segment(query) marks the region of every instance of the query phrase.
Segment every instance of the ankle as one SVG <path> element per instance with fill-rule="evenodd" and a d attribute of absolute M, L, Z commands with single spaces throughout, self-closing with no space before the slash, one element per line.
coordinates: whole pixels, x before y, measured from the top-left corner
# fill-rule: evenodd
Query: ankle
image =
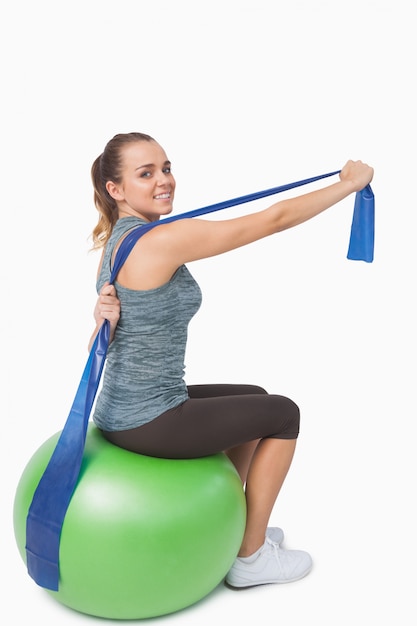
<path fill-rule="evenodd" d="M 261 543 L 257 542 L 258 543 L 246 544 L 242 544 L 242 545 L 238 553 L 238 557 L 241 558 L 245 558 L 253 556 L 256 553 L 260 551 L 264 544 L 264 542 Z"/>

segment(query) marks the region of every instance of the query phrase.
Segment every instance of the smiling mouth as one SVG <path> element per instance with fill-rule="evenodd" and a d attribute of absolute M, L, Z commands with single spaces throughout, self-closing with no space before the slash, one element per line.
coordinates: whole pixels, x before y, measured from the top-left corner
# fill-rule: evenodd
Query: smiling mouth
<path fill-rule="evenodd" d="M 171 195 L 170 193 L 161 193 L 163 194 L 159 194 L 155 196 L 154 195 L 154 199 L 168 199 L 172 196 Z"/>

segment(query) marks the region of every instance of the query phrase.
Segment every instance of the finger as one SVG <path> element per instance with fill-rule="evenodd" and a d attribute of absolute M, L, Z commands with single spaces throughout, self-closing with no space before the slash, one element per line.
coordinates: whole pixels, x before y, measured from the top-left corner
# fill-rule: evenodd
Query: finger
<path fill-rule="evenodd" d="M 117 297 L 115 296 L 100 296 L 99 300 L 99 304 L 100 308 L 106 307 L 107 308 L 120 308 L 120 303 Z"/>
<path fill-rule="evenodd" d="M 101 290 L 100 295 L 109 295 L 116 296 L 116 291 L 114 285 L 110 285 L 108 281 L 106 282 L 105 282 Z"/>

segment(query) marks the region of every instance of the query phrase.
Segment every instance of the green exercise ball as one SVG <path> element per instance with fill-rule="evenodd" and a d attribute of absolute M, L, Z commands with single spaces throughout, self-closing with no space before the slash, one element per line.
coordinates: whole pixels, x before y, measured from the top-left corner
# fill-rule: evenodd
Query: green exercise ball
<path fill-rule="evenodd" d="M 64 520 L 60 544 L 60 574 L 59 591 L 46 591 L 59 602 L 80 612 L 100 617 L 115 619 L 142 619 L 173 613 L 197 602 L 210 593 L 224 578 L 236 557 L 243 536 L 246 518 L 245 498 L 241 482 L 233 465 L 224 454 L 186 460 L 159 459 L 135 454 L 116 447 L 105 440 L 95 426 L 90 423 L 79 479 Z M 43 444 L 30 459 L 22 474 L 16 490 L 13 512 L 15 539 L 22 558 L 26 563 L 26 519 L 34 492 L 52 454 L 60 433 L 57 433 Z"/>

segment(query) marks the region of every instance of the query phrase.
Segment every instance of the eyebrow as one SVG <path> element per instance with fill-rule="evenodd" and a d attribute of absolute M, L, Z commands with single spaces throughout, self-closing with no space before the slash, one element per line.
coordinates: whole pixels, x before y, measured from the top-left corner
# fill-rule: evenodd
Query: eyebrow
<path fill-rule="evenodd" d="M 155 164 L 151 163 L 150 164 L 146 164 L 139 166 L 136 169 L 135 167 L 135 171 L 139 170 L 139 169 L 156 167 Z M 165 161 L 163 165 L 165 166 L 167 165 L 171 165 L 171 163 L 168 159 L 167 161 Z"/>

